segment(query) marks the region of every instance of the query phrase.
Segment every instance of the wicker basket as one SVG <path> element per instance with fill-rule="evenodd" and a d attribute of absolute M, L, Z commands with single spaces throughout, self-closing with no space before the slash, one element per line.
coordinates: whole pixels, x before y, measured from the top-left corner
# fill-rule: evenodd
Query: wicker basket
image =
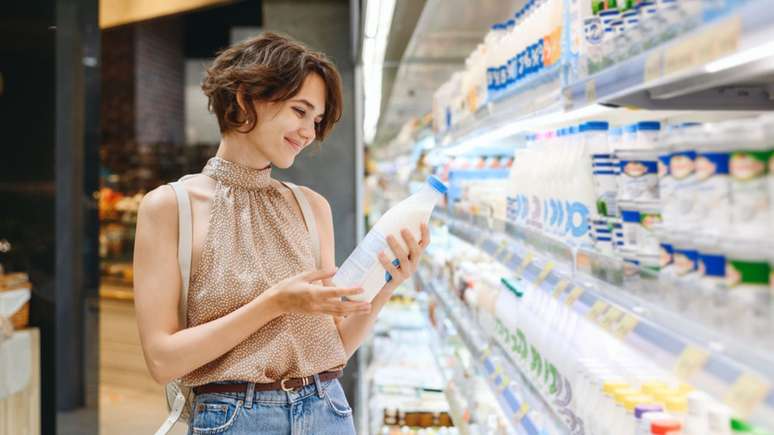
<path fill-rule="evenodd" d="M 28 276 L 26 273 L 14 273 L 10 274 L 0 275 L 0 292 L 13 290 L 30 287 Z M 27 302 L 15 313 L 9 318 L 15 330 L 23 329 L 27 327 L 29 323 L 29 310 L 30 312 L 29 302 Z"/>

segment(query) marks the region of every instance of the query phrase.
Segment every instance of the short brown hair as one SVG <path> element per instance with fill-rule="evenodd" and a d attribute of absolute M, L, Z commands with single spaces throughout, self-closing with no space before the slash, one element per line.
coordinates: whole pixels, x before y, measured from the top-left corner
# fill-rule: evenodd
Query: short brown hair
<path fill-rule="evenodd" d="M 316 73 L 323 79 L 326 88 L 325 111 L 321 121 L 315 128 L 316 137 L 322 141 L 336 123 L 340 120 L 342 112 L 341 78 L 332 61 L 324 54 L 313 50 L 287 37 L 271 32 L 265 32 L 257 36 L 234 45 L 220 52 L 207 71 L 201 88 L 209 100 L 208 109 L 216 115 L 221 133 L 225 133 L 234 130 L 244 133 L 250 132 L 256 126 L 257 116 L 254 106 L 254 101 L 275 102 L 284 101 L 294 97 L 299 92 L 304 81 L 310 73 Z M 242 90 L 247 113 L 243 113 L 237 101 L 237 93 Z"/>

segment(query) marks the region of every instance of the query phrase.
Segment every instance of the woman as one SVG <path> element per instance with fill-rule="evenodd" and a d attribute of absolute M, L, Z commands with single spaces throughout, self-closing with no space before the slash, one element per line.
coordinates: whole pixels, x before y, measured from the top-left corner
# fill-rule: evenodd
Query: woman
<path fill-rule="evenodd" d="M 429 242 L 428 228 L 423 225 L 421 241 L 416 241 L 407 230 L 402 233 L 407 250 L 403 250 L 393 236 L 387 241 L 401 265 L 396 269 L 382 252 L 379 261 L 393 277 L 370 304 L 341 298 L 361 293 L 361 289 L 335 288 L 330 281 L 335 271 L 334 242 L 331 208 L 325 198 L 307 188 L 301 188 L 318 224 L 307 229 L 302 210 L 289 187 L 271 177 L 272 167 L 286 168 L 292 165 L 296 156 L 316 139 L 322 140 L 340 118 L 342 102 L 339 73 L 326 57 L 280 35 L 266 33 L 222 51 L 208 70 L 202 87 L 218 120 L 222 138 L 217 154 L 200 173 L 181 182 L 191 201 L 193 234 L 190 287 L 187 306 L 188 327 L 182 329 L 177 316 L 181 280 L 178 265 L 178 204 L 171 186 L 161 186 L 148 194 L 140 206 L 135 244 L 135 303 L 143 351 L 151 375 L 161 384 L 180 377 L 183 384 L 194 387 L 195 399 L 189 424 L 191 433 L 354 434 L 353 416 L 338 379 L 346 362 L 367 336 L 378 314 L 394 290 L 416 270 L 419 258 Z M 320 267 L 316 269 L 311 234 L 319 233 Z"/>

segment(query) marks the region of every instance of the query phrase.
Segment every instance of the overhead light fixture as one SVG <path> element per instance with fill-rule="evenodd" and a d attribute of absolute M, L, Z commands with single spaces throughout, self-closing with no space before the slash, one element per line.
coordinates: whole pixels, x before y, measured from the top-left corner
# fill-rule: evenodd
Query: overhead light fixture
<path fill-rule="evenodd" d="M 365 107 L 364 106 L 363 135 L 366 143 L 372 143 L 375 137 L 381 108 L 382 84 L 382 72 L 387 42 L 395 7 L 396 0 L 368 0 L 366 4 L 366 11 L 362 57 Z"/>

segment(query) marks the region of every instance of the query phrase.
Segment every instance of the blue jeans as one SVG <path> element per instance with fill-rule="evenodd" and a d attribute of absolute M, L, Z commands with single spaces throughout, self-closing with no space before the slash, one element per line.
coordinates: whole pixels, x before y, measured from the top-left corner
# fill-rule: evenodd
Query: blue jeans
<path fill-rule="evenodd" d="M 276 434 L 299 435 L 305 434 L 326 435 L 356 435 L 351 408 L 348 403 L 341 385 L 337 379 L 322 382 L 315 376 L 315 383 L 291 392 L 279 390 L 271 391 L 254 391 L 252 395 L 247 393 L 248 386 L 245 392 L 205 394 L 197 395 L 193 404 L 192 416 L 189 422 L 189 434 Z"/>

